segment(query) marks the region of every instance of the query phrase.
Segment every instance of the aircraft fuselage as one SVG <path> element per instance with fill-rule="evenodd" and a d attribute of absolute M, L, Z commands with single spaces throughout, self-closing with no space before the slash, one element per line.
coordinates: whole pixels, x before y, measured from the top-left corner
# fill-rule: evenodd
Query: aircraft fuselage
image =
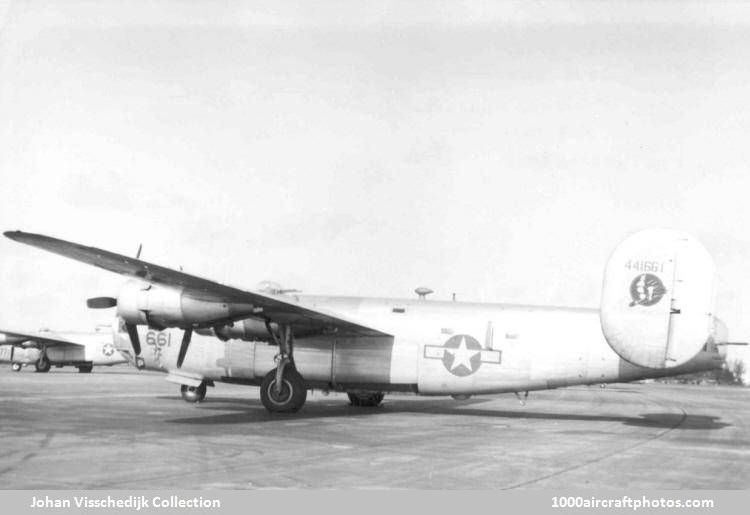
<path fill-rule="evenodd" d="M 620 358 L 608 344 L 602 333 L 598 309 L 558 308 L 496 304 L 480 304 L 403 299 L 297 296 L 297 302 L 366 324 L 392 336 L 355 337 L 328 333 L 295 339 L 294 361 L 297 369 L 311 388 L 342 390 L 412 391 L 423 395 L 485 394 L 545 389 L 571 385 L 630 381 L 713 369 L 721 366 L 722 358 L 714 342 L 726 341 L 726 334 L 714 334 L 701 352 L 684 365 L 666 369 L 651 369 L 634 365 Z M 222 341 L 214 337 L 195 334 L 182 367 L 175 366 L 183 330 L 175 329 L 158 331 L 142 327 L 140 333 L 146 367 L 169 372 L 176 382 L 207 380 L 259 385 L 264 376 L 275 367 L 274 359 L 279 347 L 267 343 L 236 340 Z M 117 346 L 128 347 L 127 335 L 121 333 Z M 723 324 L 717 321 L 715 333 L 724 333 Z"/>

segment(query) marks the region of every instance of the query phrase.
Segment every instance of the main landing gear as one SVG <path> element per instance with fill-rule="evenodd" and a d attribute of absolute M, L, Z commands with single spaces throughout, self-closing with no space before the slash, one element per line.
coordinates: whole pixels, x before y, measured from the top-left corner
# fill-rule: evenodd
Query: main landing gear
<path fill-rule="evenodd" d="M 14 372 L 18 372 L 21 370 L 22 366 L 22 364 L 20 363 L 12 363 L 11 368 Z"/>
<path fill-rule="evenodd" d="M 384 392 L 355 391 L 353 392 L 347 392 L 348 397 L 352 406 L 361 407 L 376 407 L 380 405 L 384 397 Z"/>
<path fill-rule="evenodd" d="M 50 368 L 51 368 L 51 364 L 45 353 L 42 353 L 39 359 L 35 364 L 36 372 L 43 373 L 49 372 Z"/>
<path fill-rule="evenodd" d="M 307 386 L 303 378 L 295 368 L 293 357 L 293 334 L 291 326 L 279 323 L 279 335 L 277 336 L 271 327 L 268 321 L 266 326 L 274 341 L 279 345 L 280 351 L 277 357 L 277 368 L 268 372 L 262 382 L 260 393 L 262 403 L 269 412 L 276 413 L 290 413 L 298 411 L 306 401 L 307 393 Z"/>

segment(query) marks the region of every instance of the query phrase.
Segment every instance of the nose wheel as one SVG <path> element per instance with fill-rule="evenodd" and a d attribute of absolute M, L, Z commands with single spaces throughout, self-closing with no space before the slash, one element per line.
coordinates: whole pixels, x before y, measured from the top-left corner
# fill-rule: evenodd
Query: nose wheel
<path fill-rule="evenodd" d="M 181 385 L 181 396 L 186 402 L 195 403 L 201 402 L 205 399 L 207 386 L 206 382 L 203 382 L 198 386 Z"/>

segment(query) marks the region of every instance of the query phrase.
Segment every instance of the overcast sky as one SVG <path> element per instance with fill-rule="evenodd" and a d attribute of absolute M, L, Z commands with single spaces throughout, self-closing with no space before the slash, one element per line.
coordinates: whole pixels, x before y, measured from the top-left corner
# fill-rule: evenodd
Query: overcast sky
<path fill-rule="evenodd" d="M 541 304 L 598 306 L 603 265 L 614 246 L 630 232 L 653 226 L 685 229 L 700 238 L 718 262 L 718 314 L 726 320 L 735 339 L 750 340 L 750 210 L 750 139 L 750 10 L 740 4 L 717 2 L 314 2 L 0 1 L 0 228 L 35 231 L 132 255 L 143 242 L 142 258 L 247 288 L 266 278 L 306 292 L 374 296 L 412 296 L 415 286 L 430 286 L 440 298 Z M 121 278 L 2 238 L 0 242 L 0 325 L 13 328 L 62 327 L 84 329 L 107 319 L 107 313 L 86 311 L 85 297 L 116 293 Z"/>

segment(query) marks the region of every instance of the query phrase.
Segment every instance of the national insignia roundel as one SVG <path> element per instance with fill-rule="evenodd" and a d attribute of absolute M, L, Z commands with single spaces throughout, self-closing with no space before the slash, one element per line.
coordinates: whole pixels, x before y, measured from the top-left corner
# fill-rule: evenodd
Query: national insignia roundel
<path fill-rule="evenodd" d="M 467 376 L 477 371 L 482 363 L 481 352 L 482 348 L 479 342 L 470 335 L 460 334 L 452 337 L 445 342 L 444 347 L 444 352 L 442 360 L 444 367 L 451 373 L 458 376 Z"/>

